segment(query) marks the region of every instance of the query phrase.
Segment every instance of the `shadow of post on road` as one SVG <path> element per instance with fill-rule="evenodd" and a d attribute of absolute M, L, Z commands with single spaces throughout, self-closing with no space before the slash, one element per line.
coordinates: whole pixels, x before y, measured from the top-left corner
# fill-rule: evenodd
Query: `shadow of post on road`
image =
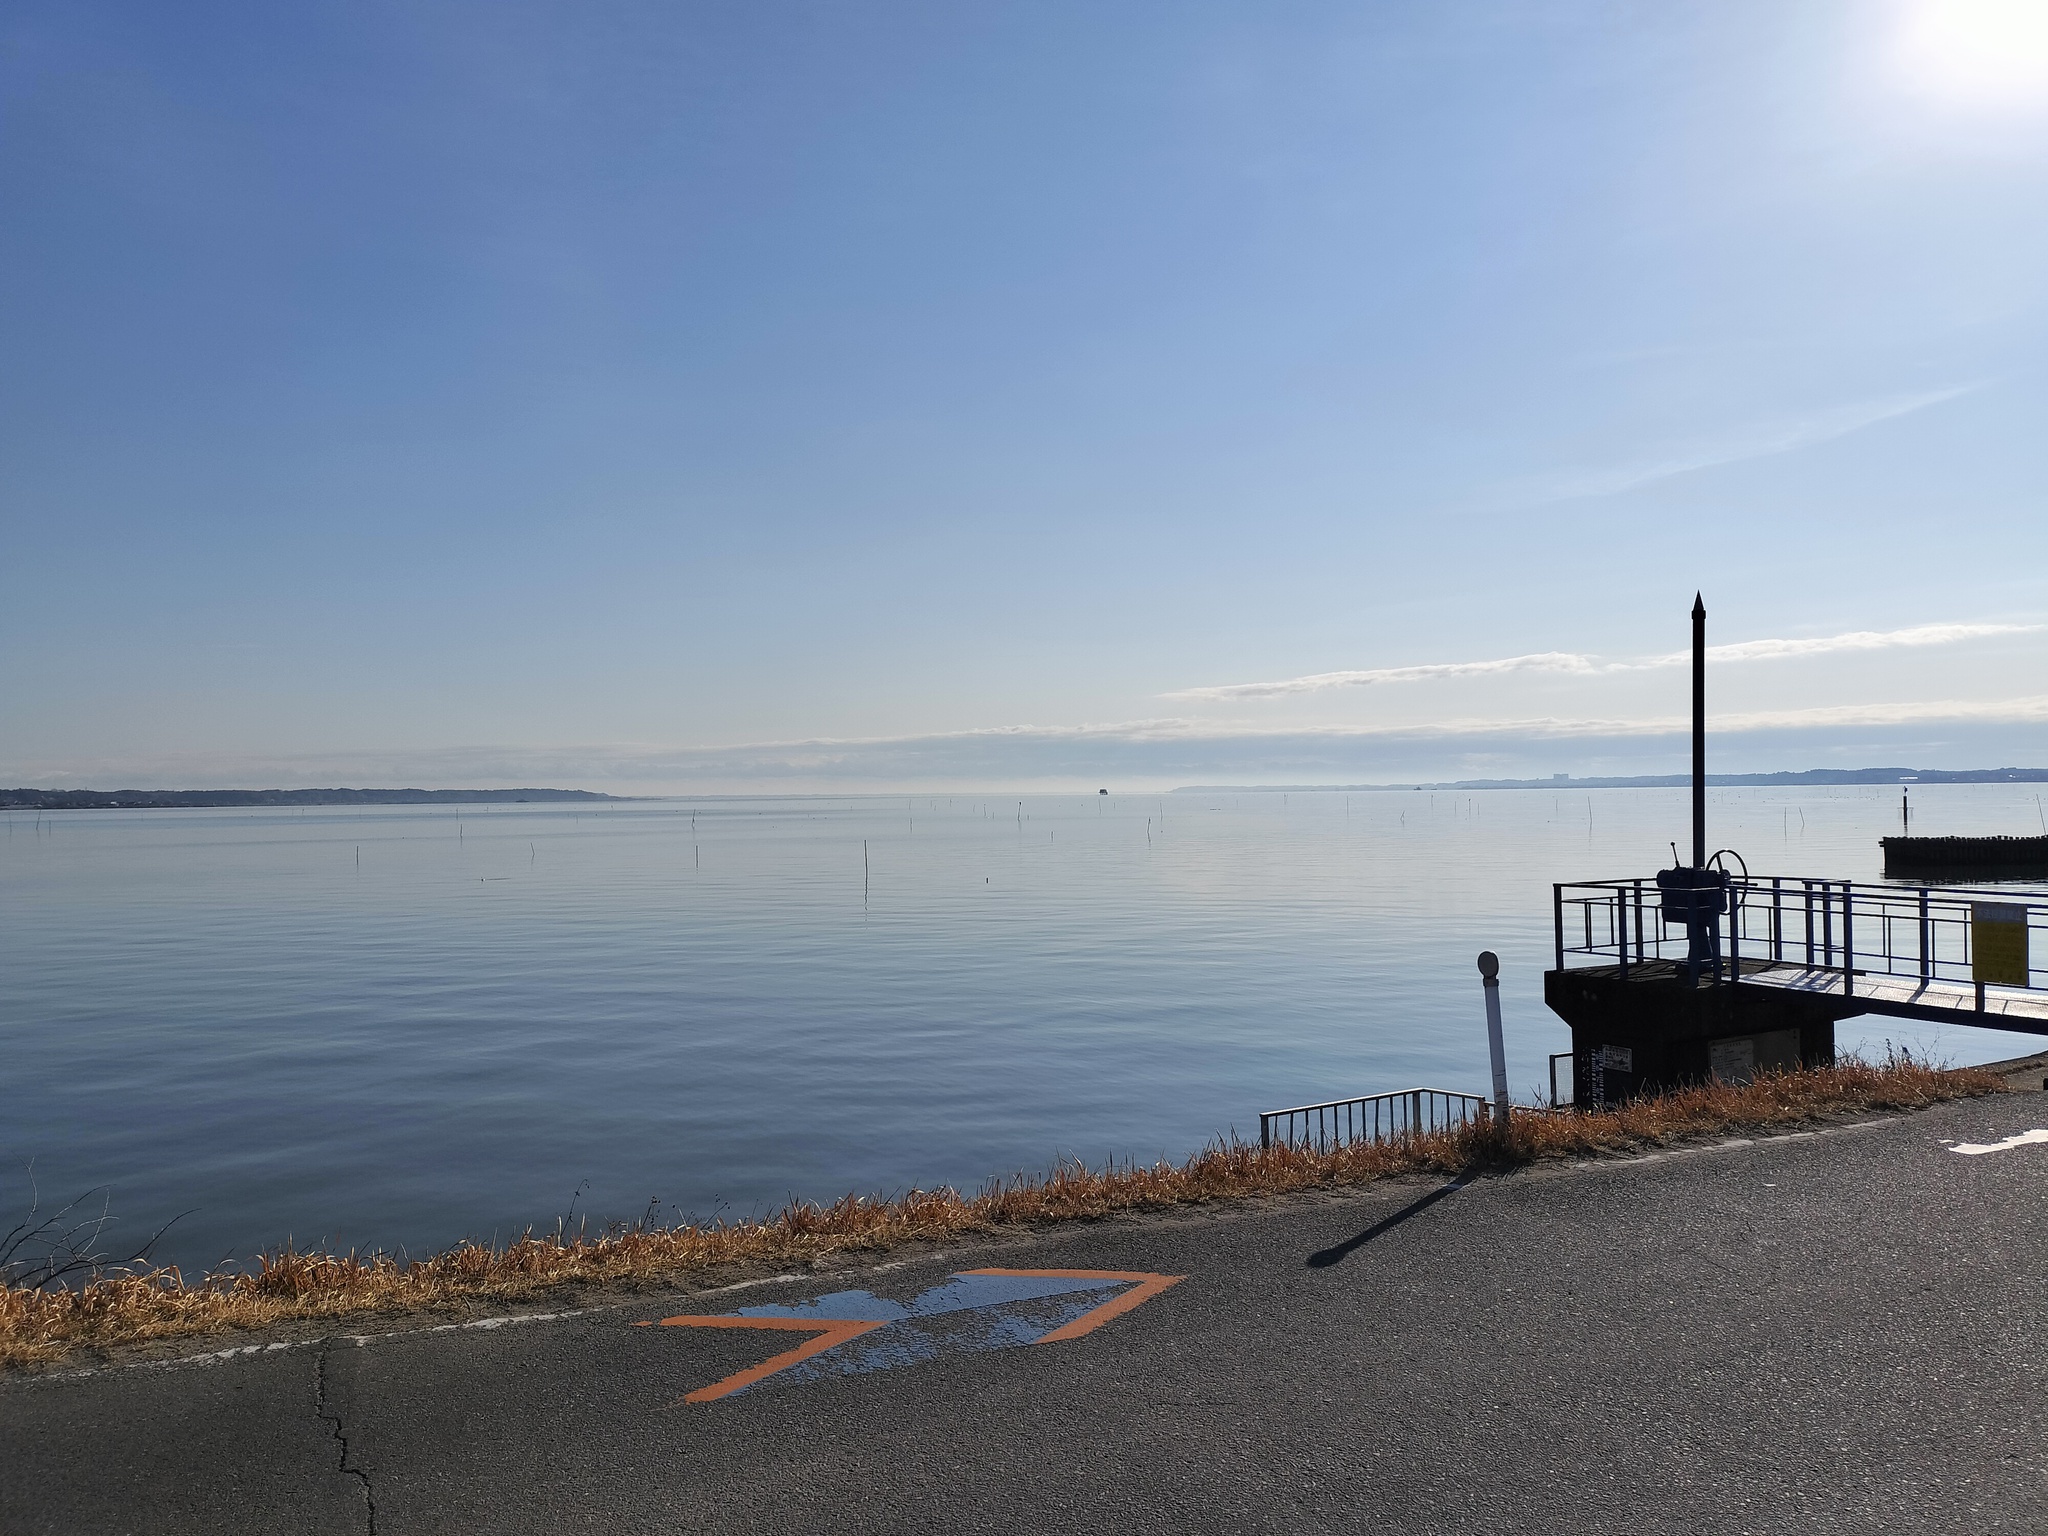
<path fill-rule="evenodd" d="M 1311 1268 L 1327 1268 L 1340 1263 L 1359 1248 L 1424 1211 L 1463 1187 L 1471 1181 L 1471 1174 L 1461 1176 L 1421 1196 L 1402 1209 L 1384 1218 L 1343 1242 L 1310 1255 L 1306 1262 Z"/>

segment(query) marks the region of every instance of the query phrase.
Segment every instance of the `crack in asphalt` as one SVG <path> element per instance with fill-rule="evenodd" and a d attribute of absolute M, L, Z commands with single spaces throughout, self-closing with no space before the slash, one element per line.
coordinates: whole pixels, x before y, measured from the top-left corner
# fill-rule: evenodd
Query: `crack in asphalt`
<path fill-rule="evenodd" d="M 327 1370 L 332 1340 L 322 1340 L 316 1359 L 316 1416 L 330 1425 L 340 1452 L 338 1471 L 359 1480 L 364 1496 L 369 1536 L 377 1536 L 377 1511 L 373 1488 L 367 1472 L 349 1464 L 350 1445 L 340 1414 L 328 1412 Z"/>

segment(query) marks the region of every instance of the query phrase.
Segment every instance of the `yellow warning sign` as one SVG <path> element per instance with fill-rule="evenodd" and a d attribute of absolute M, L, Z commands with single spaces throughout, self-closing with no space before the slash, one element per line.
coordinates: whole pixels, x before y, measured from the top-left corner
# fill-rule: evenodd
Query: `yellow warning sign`
<path fill-rule="evenodd" d="M 2023 905 L 2002 903 L 1971 903 L 1972 976 L 1974 981 L 1999 985 L 2027 986 L 2029 971 L 2027 910 Z"/>

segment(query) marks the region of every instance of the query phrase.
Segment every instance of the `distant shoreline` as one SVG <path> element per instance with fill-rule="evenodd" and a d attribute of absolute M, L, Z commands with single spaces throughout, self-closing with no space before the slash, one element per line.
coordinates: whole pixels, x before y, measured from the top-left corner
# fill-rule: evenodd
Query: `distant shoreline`
<path fill-rule="evenodd" d="M 173 790 L 124 789 L 108 791 L 21 788 L 0 791 L 0 810 L 162 809 L 397 805 L 607 803 L 683 798 L 693 800 L 836 800 L 896 798 L 901 792 L 855 791 L 767 794 L 624 796 L 584 790 L 545 788 L 489 789 L 364 788 Z M 1211 794 L 1605 789 L 1612 788 L 1686 788 L 1692 782 L 1686 774 L 1580 777 L 1563 774 L 1534 779 L 1477 779 L 1431 782 L 1316 784 L 1189 785 L 1163 792 L 1172 795 Z M 1794 788 L 1931 784 L 2048 784 L 2048 768 L 1945 770 L 1901 768 L 1827 769 L 1765 773 L 1708 774 L 1709 787 Z M 1040 794 L 1080 793 L 1076 791 L 1020 791 Z"/>
<path fill-rule="evenodd" d="M 1846 770 L 1819 769 L 1793 772 L 1706 775 L 1708 787 L 1810 787 L 1875 785 L 2019 783 L 2048 783 L 2048 768 L 2007 768 L 1951 771 L 1902 768 L 1871 768 Z M 1498 789 L 1670 788 L 1691 786 L 1690 774 L 1599 777 L 1579 777 L 1561 774 L 1539 779 L 1483 779 L 1433 783 L 1233 785 L 1185 786 L 1170 793 L 1217 793 L 1439 791 Z"/>
<path fill-rule="evenodd" d="M 187 791 L 145 790 L 88 791 L 20 789 L 0 790 L 0 809 L 148 809 L 494 803 L 613 802 L 626 798 L 591 791 L 538 788 L 495 790 L 446 789 L 442 790 L 404 789 L 205 790 Z"/>

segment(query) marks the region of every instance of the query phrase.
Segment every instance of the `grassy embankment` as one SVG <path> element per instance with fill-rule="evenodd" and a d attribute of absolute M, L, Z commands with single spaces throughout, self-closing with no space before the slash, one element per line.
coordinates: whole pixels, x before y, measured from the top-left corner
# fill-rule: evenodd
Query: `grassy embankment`
<path fill-rule="evenodd" d="M 878 1251 L 902 1244 L 1225 1200 L 1347 1187 L 1405 1174 L 1460 1174 L 1554 1158 L 1624 1154 L 1684 1140 L 1822 1121 L 1860 1112 L 1908 1110 L 2003 1090 L 2001 1079 L 1980 1070 L 1943 1070 L 1901 1059 L 1765 1077 L 1752 1084 L 1696 1086 L 1603 1113 L 1516 1115 L 1504 1134 L 1488 1127 L 1325 1151 L 1216 1142 L 1180 1164 L 1118 1165 L 1095 1171 L 1075 1162 L 962 1195 L 950 1189 L 915 1191 L 893 1199 L 848 1196 L 828 1206 L 797 1202 L 765 1220 L 670 1227 L 632 1226 L 589 1235 L 529 1235 L 504 1247 L 465 1244 L 425 1259 L 402 1261 L 383 1254 L 277 1252 L 240 1268 L 188 1281 L 175 1269 L 103 1274 L 69 1290 L 0 1289 L 0 1366 L 57 1361 L 75 1350 L 300 1322 L 531 1300 L 575 1284 L 658 1284 L 741 1265 L 803 1266 L 840 1254 Z"/>

